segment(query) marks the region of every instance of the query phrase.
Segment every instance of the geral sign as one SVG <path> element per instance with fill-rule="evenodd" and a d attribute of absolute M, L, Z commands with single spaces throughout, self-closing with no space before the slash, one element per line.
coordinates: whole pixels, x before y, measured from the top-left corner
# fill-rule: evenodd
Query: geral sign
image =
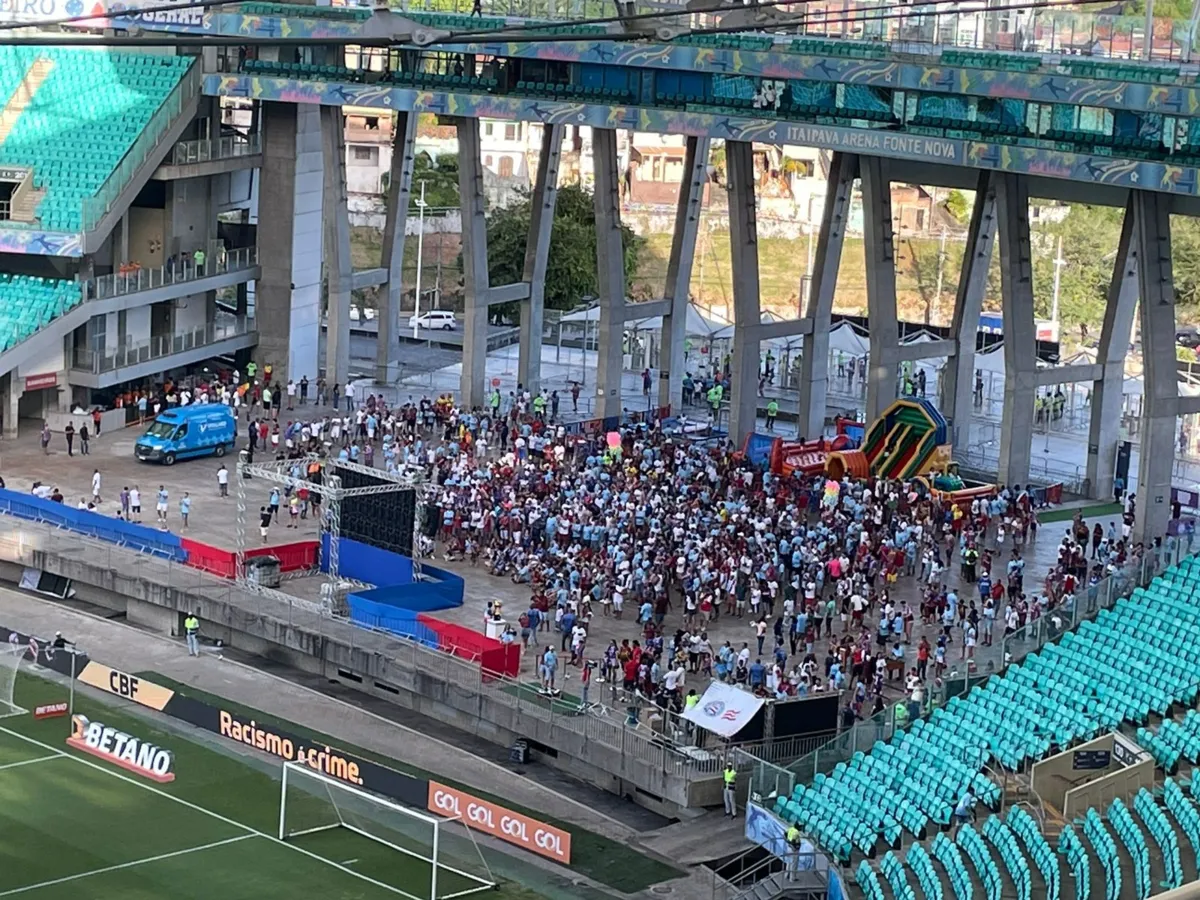
<path fill-rule="evenodd" d="M 431 780 L 429 787 L 428 810 L 442 817 L 460 819 L 466 826 L 565 865 L 570 863 L 571 835 L 565 831 Z"/>
<path fill-rule="evenodd" d="M 160 783 L 172 782 L 176 775 L 171 771 L 173 764 L 173 756 L 171 752 L 99 722 L 90 721 L 84 715 L 74 715 L 72 719 L 72 733 L 66 742 L 74 748 L 114 763 L 132 772 Z"/>

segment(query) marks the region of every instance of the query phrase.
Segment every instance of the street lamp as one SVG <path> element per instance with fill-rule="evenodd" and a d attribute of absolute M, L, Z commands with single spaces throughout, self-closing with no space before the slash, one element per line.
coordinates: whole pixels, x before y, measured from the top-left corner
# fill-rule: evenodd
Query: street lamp
<path fill-rule="evenodd" d="M 423 250 L 423 238 L 424 232 L 423 223 L 426 206 L 425 195 L 426 181 L 420 181 L 420 196 L 416 201 L 419 211 L 419 223 L 417 249 L 415 292 L 415 304 L 413 322 L 413 334 L 414 340 L 419 340 L 419 325 L 421 281 Z"/>

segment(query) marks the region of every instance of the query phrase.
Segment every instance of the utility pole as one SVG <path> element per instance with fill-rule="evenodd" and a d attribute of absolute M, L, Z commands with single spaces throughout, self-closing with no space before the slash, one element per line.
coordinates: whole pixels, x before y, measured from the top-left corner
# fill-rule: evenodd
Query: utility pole
<path fill-rule="evenodd" d="M 1054 324 L 1056 333 L 1058 331 L 1060 300 L 1061 272 L 1066 263 L 1062 255 L 1062 239 L 1061 234 L 1058 239 L 1056 259 L 1054 261 L 1054 270 L 1052 300 L 1051 319 Z"/>
<path fill-rule="evenodd" d="M 419 225 L 417 247 L 416 274 L 415 283 L 415 304 L 413 324 L 413 339 L 419 339 L 419 329 L 420 301 L 424 230 L 423 225 L 426 206 L 425 195 L 426 181 L 420 181 L 420 197 L 416 200 L 419 210 Z"/>
<path fill-rule="evenodd" d="M 943 225 L 941 232 L 939 246 L 935 297 L 934 302 L 940 311 L 944 279 L 944 267 L 946 256 L 947 232 Z M 929 308 L 927 306 L 926 319 L 925 325 L 931 324 L 931 316 Z"/>

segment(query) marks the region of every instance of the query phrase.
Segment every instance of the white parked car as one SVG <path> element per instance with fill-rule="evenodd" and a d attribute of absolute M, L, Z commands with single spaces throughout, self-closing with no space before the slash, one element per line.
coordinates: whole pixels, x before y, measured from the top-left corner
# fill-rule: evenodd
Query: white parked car
<path fill-rule="evenodd" d="M 452 311 L 438 310 L 433 310 L 422 313 L 418 316 L 411 316 L 408 323 L 410 328 L 420 328 L 436 330 L 454 330 L 457 326 L 456 316 Z"/>

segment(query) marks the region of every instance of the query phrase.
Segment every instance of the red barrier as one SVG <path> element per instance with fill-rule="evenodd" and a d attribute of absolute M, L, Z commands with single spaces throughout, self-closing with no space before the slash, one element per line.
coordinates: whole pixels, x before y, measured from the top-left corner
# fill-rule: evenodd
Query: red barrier
<path fill-rule="evenodd" d="M 181 538 L 181 544 L 187 554 L 186 565 L 209 572 L 223 578 L 232 579 L 236 576 L 236 554 L 223 548 L 219 548 L 186 538 Z"/>
<path fill-rule="evenodd" d="M 464 659 L 478 662 L 483 671 L 513 677 L 519 675 L 520 649 L 516 643 L 508 644 L 457 624 L 440 620 L 426 613 L 417 615 L 417 620 L 436 634 L 439 642 L 439 649 Z"/>
<path fill-rule="evenodd" d="M 316 569 L 319 563 L 320 545 L 319 541 L 300 541 L 282 545 L 261 547 L 246 551 L 244 556 L 248 557 L 271 555 L 279 558 L 282 572 L 290 572 L 308 569 Z"/>
<path fill-rule="evenodd" d="M 236 577 L 236 553 L 186 538 L 182 538 L 181 543 L 187 554 L 186 565 L 229 579 Z M 316 541 L 301 541 L 282 545 L 258 547 L 245 551 L 246 558 L 271 555 L 280 559 L 282 573 L 314 568 L 318 565 L 320 543 Z"/>

